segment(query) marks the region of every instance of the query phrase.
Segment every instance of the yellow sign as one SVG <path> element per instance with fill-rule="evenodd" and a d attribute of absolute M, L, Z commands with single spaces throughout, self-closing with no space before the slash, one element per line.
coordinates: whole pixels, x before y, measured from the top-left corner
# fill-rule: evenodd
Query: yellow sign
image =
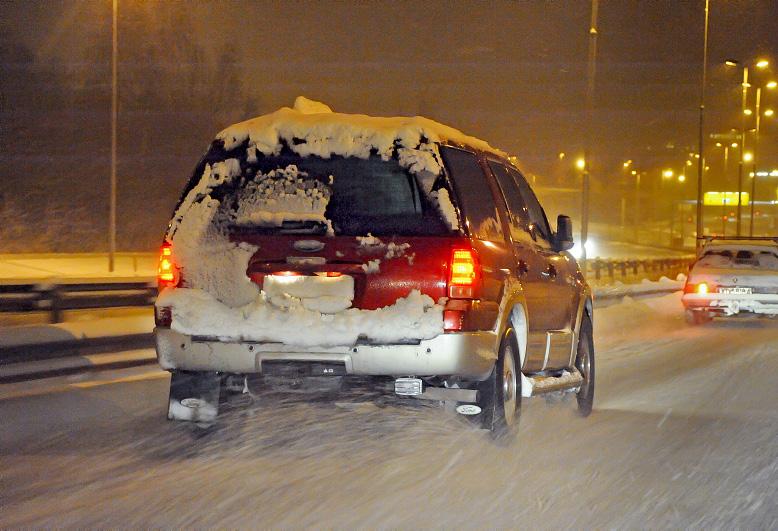
<path fill-rule="evenodd" d="M 738 192 L 712 192 L 705 192 L 703 203 L 707 206 L 736 206 L 738 203 Z M 740 205 L 749 205 L 749 194 L 743 191 L 740 195 Z"/>

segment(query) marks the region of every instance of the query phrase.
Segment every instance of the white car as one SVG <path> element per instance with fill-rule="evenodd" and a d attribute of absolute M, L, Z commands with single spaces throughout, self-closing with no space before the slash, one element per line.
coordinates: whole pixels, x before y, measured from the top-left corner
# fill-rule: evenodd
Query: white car
<path fill-rule="evenodd" d="M 699 258 L 693 265 L 687 279 L 682 299 L 686 312 L 687 321 L 691 324 L 702 324 L 715 317 L 729 317 L 744 314 L 778 316 L 778 237 L 768 238 L 741 238 L 709 238 L 703 248 Z"/>

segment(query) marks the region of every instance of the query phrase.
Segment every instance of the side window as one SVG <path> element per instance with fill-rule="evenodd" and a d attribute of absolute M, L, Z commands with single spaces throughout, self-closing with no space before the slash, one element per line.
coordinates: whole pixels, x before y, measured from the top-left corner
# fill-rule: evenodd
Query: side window
<path fill-rule="evenodd" d="M 516 182 L 509 172 L 510 170 L 498 162 L 493 161 L 489 161 L 489 165 L 498 182 L 500 188 L 507 204 L 509 216 L 509 221 L 512 239 L 516 242 L 529 239 L 528 228 L 530 222 L 528 210 L 522 197 L 519 192 Z"/>
<path fill-rule="evenodd" d="M 528 210 L 530 222 L 539 236 L 550 242 L 552 239 L 552 235 L 545 213 L 535 195 L 522 175 L 517 170 L 509 169 L 509 171 L 513 177 L 519 188 L 520 193 L 524 200 Z"/>
<path fill-rule="evenodd" d="M 483 171 L 474 154 L 464 150 L 445 146 L 441 146 L 440 151 L 447 171 L 453 183 L 458 202 L 463 211 L 465 219 L 471 235 L 481 239 L 490 240 L 504 238 L 500 224 L 494 199 Z"/>

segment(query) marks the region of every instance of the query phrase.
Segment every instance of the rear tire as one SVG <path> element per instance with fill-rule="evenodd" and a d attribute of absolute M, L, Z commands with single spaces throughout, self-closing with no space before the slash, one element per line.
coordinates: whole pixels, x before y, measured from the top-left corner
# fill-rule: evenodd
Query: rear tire
<path fill-rule="evenodd" d="M 712 320 L 711 316 L 707 311 L 702 311 L 686 310 L 685 315 L 686 322 L 691 325 L 696 326 L 704 325 Z"/>
<path fill-rule="evenodd" d="M 497 361 L 488 379 L 479 384 L 479 405 L 482 409 L 481 424 L 482 428 L 489 430 L 495 438 L 507 438 L 517 432 L 521 411 L 522 392 L 520 367 L 518 363 L 519 353 L 514 331 L 510 328 L 506 333 L 501 343 Z"/>
<path fill-rule="evenodd" d="M 581 416 L 586 417 L 590 415 L 593 407 L 594 394 L 595 388 L 595 362 L 593 338 L 593 329 L 591 319 L 585 311 L 582 316 L 582 320 L 580 328 L 575 366 L 584 378 L 577 394 L 578 411 Z"/>
<path fill-rule="evenodd" d="M 213 372 L 197 372 L 171 371 L 168 411 L 168 419 L 200 423 L 206 425 L 214 422 L 218 413 L 220 393 L 222 388 L 220 374 Z"/>

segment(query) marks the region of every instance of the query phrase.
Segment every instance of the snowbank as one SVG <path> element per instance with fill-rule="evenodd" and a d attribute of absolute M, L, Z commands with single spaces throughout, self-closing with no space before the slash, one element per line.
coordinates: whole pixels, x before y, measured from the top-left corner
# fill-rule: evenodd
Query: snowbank
<path fill-rule="evenodd" d="M 598 298 L 613 298 L 621 296 L 647 294 L 655 292 L 664 292 L 683 289 L 687 277 L 683 274 L 679 274 L 674 281 L 664 276 L 657 281 L 652 281 L 644 278 L 640 283 L 632 284 L 627 284 L 617 281 L 611 284 L 594 288 L 594 294 L 595 300 Z"/>
<path fill-rule="evenodd" d="M 244 307 L 234 308 L 221 303 L 202 289 L 165 289 L 156 301 L 159 305 L 172 307 L 172 329 L 184 334 L 212 336 L 225 340 L 242 340 L 276 342 L 303 347 L 353 345 L 362 336 L 374 341 L 387 343 L 410 339 L 429 339 L 435 337 L 443 332 L 442 306 L 437 304 L 428 296 L 414 289 L 407 297 L 399 299 L 394 305 L 374 310 L 347 309 L 334 314 L 324 314 L 312 308 L 307 308 L 297 299 L 290 297 L 286 308 L 275 307 L 263 295 Z"/>

